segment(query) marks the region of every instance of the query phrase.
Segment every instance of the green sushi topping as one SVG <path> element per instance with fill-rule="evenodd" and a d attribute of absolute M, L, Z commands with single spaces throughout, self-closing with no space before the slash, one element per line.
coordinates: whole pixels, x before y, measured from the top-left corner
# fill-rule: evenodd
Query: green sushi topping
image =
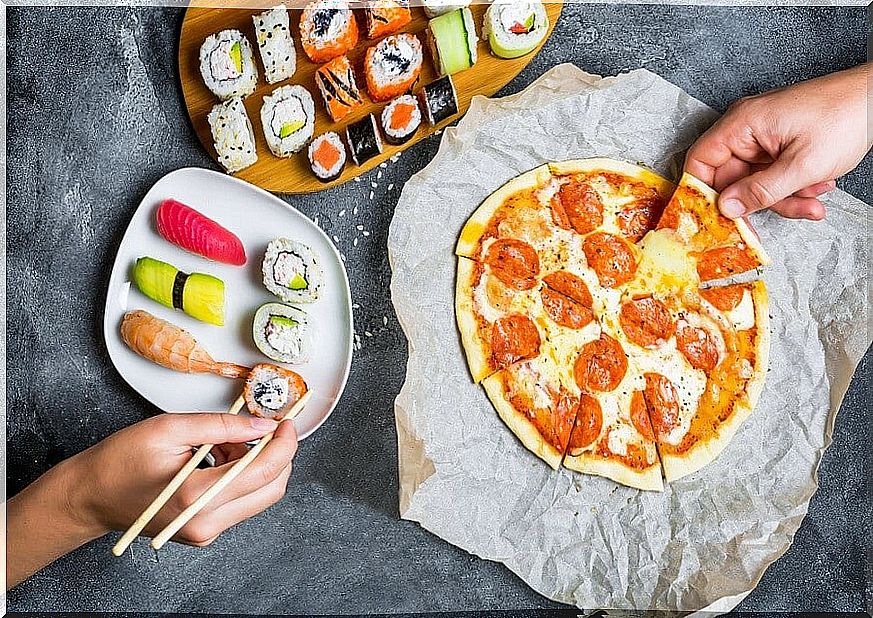
<path fill-rule="evenodd" d="M 533 29 L 535 22 L 535 13 L 531 13 L 528 18 L 525 22 L 524 25 L 525 29 L 529 32 Z"/>
<path fill-rule="evenodd" d="M 294 276 L 288 284 L 287 287 L 293 290 L 302 290 L 308 288 L 308 283 L 304 277 L 299 274 L 295 274 Z"/>
<path fill-rule="evenodd" d="M 287 316 L 275 315 L 270 316 L 270 322 L 277 327 L 287 327 L 291 328 L 299 326 L 299 322 Z"/>
<path fill-rule="evenodd" d="M 230 49 L 229 54 L 236 68 L 237 72 L 242 72 L 242 57 L 241 46 L 239 42 L 235 42 Z"/>
<path fill-rule="evenodd" d="M 283 139 L 295 133 L 305 126 L 305 122 L 301 120 L 297 120 L 295 121 L 283 124 L 281 128 L 279 137 Z"/>

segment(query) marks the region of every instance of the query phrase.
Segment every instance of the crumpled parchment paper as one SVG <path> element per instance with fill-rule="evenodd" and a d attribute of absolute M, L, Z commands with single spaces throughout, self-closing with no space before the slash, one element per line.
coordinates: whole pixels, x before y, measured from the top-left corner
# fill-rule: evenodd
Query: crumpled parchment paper
<path fill-rule="evenodd" d="M 410 345 L 406 380 L 395 406 L 399 451 L 400 515 L 474 555 L 504 563 L 534 589 L 552 599 L 589 609 L 610 608 L 690 611 L 705 608 L 727 610 L 754 588 L 766 568 L 787 550 L 817 486 L 816 473 L 824 449 L 830 443 L 834 418 L 852 375 L 871 338 L 866 328 L 868 206 L 838 189 L 826 197 L 829 218 L 819 223 L 791 221 L 767 213 L 753 216 L 753 222 L 774 262 L 764 273 L 770 296 L 772 332 L 771 365 L 758 407 L 718 459 L 699 472 L 667 486 L 662 493 L 640 492 L 605 479 L 562 470 L 555 472 L 528 452 L 498 418 L 483 389 L 471 382 L 453 314 L 456 239 L 464 222 L 481 201 L 507 180 L 546 161 L 605 155 L 644 163 L 672 179 L 678 178 L 685 150 L 716 117 L 716 112 L 645 69 L 602 80 L 567 64 L 550 70 L 523 92 L 501 99 L 476 98 L 457 128 L 447 129 L 435 160 L 405 185 L 391 225 L 387 247 L 393 271 L 392 300 Z"/>

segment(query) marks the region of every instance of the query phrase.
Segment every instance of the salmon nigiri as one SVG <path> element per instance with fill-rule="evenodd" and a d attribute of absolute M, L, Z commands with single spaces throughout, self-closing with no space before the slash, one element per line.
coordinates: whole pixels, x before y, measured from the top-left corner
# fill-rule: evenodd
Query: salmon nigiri
<path fill-rule="evenodd" d="M 158 208 L 156 214 L 158 232 L 168 241 L 188 251 L 216 261 L 237 266 L 245 264 L 246 256 L 244 248 L 239 238 L 221 225 L 192 208 L 174 199 L 170 198 L 163 201 Z"/>

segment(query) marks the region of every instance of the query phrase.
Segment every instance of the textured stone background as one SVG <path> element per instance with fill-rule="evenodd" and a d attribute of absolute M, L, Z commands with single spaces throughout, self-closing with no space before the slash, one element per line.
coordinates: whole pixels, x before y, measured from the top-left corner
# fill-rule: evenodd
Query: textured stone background
<path fill-rule="evenodd" d="M 155 412 L 122 381 L 111 365 L 100 334 L 105 289 L 113 256 L 129 217 L 150 185 L 171 170 L 189 165 L 213 167 L 189 126 L 176 76 L 176 43 L 183 12 L 172 8 L 27 9 L 8 11 L 8 393 L 8 491 L 11 496 L 56 462 Z M 556 607 L 498 564 L 474 558 L 398 518 L 396 456 L 393 403 L 404 376 L 406 344 L 389 303 L 386 235 L 400 186 L 433 157 L 439 141 L 432 137 L 416 146 L 385 172 L 371 202 L 368 183 L 355 183 L 313 196 L 285 198 L 340 239 L 340 249 L 347 255 L 358 329 L 375 332 L 356 354 L 344 399 L 326 424 L 300 447 L 287 497 L 267 513 L 241 524 L 204 550 L 170 545 L 156 557 L 142 541 L 118 561 L 109 555 L 112 535 L 59 560 L 7 596 L 11 610 L 88 611 L 125 610 L 294 613 L 412 612 Z M 554 64 L 569 61 L 592 73 L 609 74 L 644 66 L 720 110 L 735 98 L 864 62 L 866 25 L 864 8 L 746 8 L 568 5 L 546 47 L 501 94 L 517 92 Z M 770 569 L 741 610 L 869 610 L 873 594 L 865 552 L 870 543 L 868 478 L 870 459 L 870 356 L 869 351 L 848 393 L 820 472 L 820 489 L 790 551 Z M 845 189 L 871 204 L 871 157 L 839 183 Z M 356 221 L 335 216 L 342 203 L 363 202 L 360 216 L 374 234 L 353 246 Z"/>

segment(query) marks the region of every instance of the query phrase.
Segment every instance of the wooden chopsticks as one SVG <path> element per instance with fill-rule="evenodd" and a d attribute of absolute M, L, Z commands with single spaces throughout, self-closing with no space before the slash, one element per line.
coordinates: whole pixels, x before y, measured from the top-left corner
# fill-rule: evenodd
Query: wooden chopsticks
<path fill-rule="evenodd" d="M 274 437 L 272 432 L 262 437 L 254 447 L 234 464 L 221 478 L 172 521 L 152 540 L 151 545 L 154 549 L 159 549 L 225 487 L 237 477 L 257 456 Z M 208 444 L 201 446 L 194 455 L 173 478 L 167 486 L 144 511 L 113 547 L 111 552 L 116 556 L 121 556 L 127 548 L 206 456 L 214 445 Z M 284 416 L 282 420 L 292 419 L 303 409 L 311 396 L 311 391 L 307 391 Z M 237 414 L 245 403 L 241 395 L 227 412 L 231 414 Z"/>

